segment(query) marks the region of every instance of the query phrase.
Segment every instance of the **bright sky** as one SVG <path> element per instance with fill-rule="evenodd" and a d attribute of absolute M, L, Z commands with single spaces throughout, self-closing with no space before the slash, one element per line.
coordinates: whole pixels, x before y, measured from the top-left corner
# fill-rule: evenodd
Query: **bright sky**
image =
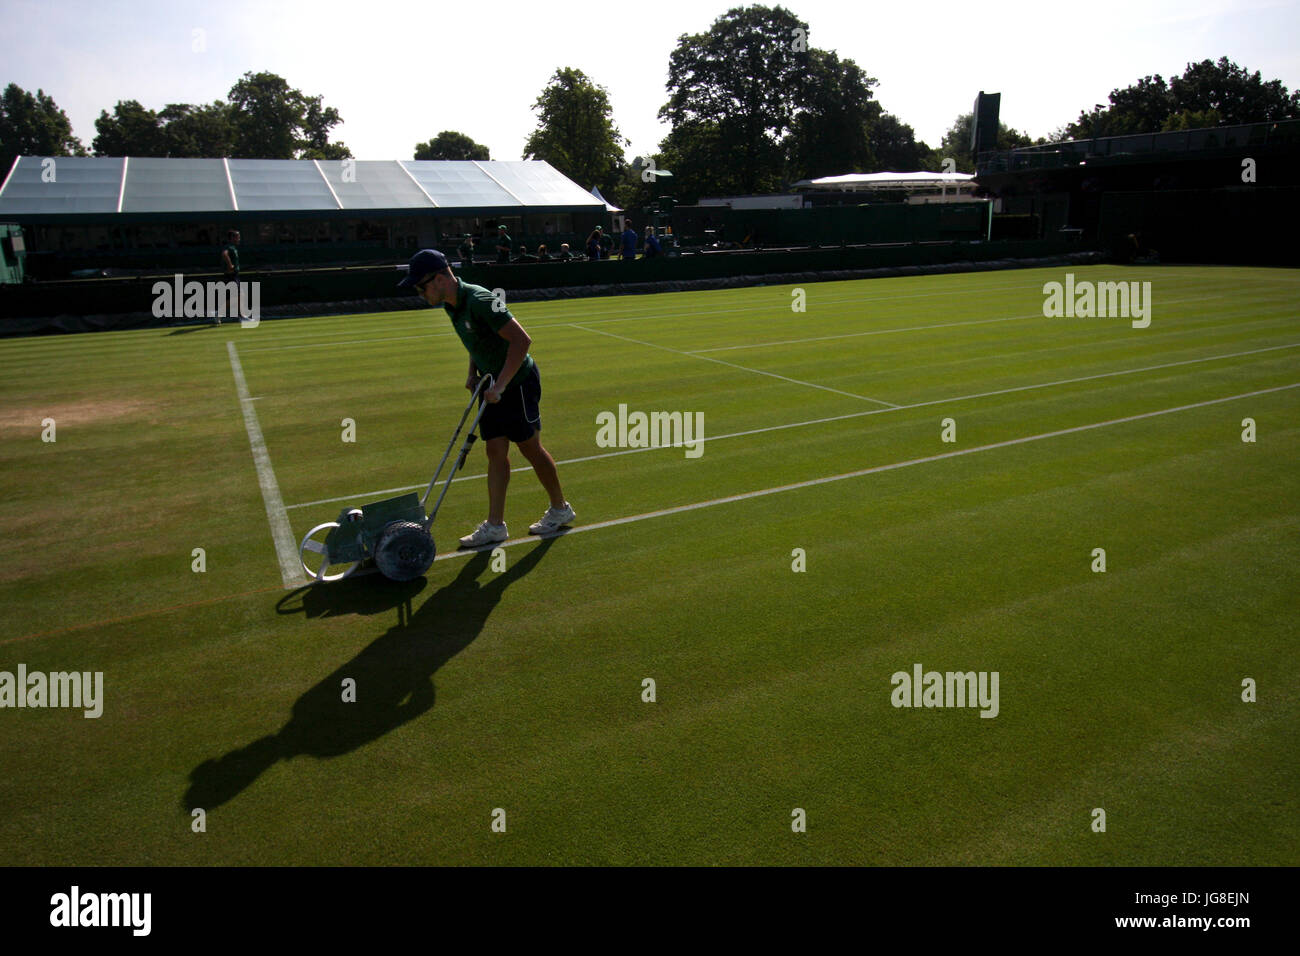
<path fill-rule="evenodd" d="M 206 103 L 222 98 L 245 71 L 272 71 L 308 95 L 320 95 L 344 117 L 331 138 L 345 142 L 359 159 L 410 158 L 415 144 L 445 129 L 459 130 L 488 146 L 494 159 L 518 159 L 536 120 L 531 106 L 553 71 L 562 66 L 578 67 L 609 91 L 617 127 L 632 141 L 628 156 L 654 151 L 667 129 L 655 116 L 664 102 L 668 60 L 680 34 L 701 32 L 740 0 L 529 0 L 465 0 L 459 3 L 395 0 L 224 0 L 202 4 L 177 0 L 0 0 L 0 84 L 43 89 L 68 113 L 76 135 L 90 148 L 96 117 L 121 99 L 134 99 L 155 110 L 170 102 Z M 809 43 L 852 59 L 878 80 L 877 99 L 934 147 L 959 113 L 969 111 L 978 91 L 1001 92 L 1002 121 L 1035 137 L 1047 134 L 1144 74 L 1179 75 L 1188 62 L 1225 55 L 1243 67 L 1300 89 L 1300 3 L 1274 0 L 1128 0 L 884 3 L 861 0 L 792 0 L 784 5 L 810 25 Z"/>

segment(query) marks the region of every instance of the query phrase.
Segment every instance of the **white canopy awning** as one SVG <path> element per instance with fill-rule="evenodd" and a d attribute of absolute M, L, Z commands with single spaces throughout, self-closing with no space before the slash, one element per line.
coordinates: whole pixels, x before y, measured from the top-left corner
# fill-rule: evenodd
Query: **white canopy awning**
<path fill-rule="evenodd" d="M 598 187 L 593 187 L 591 190 L 591 194 L 605 204 L 606 211 L 612 213 L 623 212 L 621 208 L 614 206 L 607 201 L 600 192 Z"/>
<path fill-rule="evenodd" d="M 882 172 L 867 174 L 856 173 L 802 180 L 795 183 L 793 188 L 852 190 L 862 188 L 910 188 L 932 186 L 960 185 L 970 183 L 976 178 L 973 174 L 918 171 L 914 172 Z"/>

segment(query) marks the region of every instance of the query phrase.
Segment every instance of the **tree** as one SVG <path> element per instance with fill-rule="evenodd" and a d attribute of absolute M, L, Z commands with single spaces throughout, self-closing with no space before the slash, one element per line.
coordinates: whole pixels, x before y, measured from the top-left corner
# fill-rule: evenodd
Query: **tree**
<path fill-rule="evenodd" d="M 230 89 L 228 99 L 234 108 L 235 154 L 242 158 L 294 159 L 297 142 L 296 132 L 301 118 L 301 105 L 284 79 L 271 73 L 254 74 L 249 72 Z"/>
<path fill-rule="evenodd" d="M 1076 139 L 1153 132 L 1159 129 L 1168 115 L 1173 111 L 1173 101 L 1165 80 L 1159 74 L 1141 78 L 1133 86 L 1112 91 L 1109 96 L 1110 108 L 1097 104 L 1092 111 L 1081 113 L 1079 119 L 1068 126 L 1069 134 Z"/>
<path fill-rule="evenodd" d="M 970 146 L 973 111 L 959 115 L 944 136 L 941 145 L 932 159 L 932 163 L 940 172 L 944 159 L 953 159 L 955 164 L 955 171 L 974 173 L 976 169 Z M 999 122 L 997 139 L 994 148 L 998 150 L 1009 150 L 1033 145 L 1033 139 L 1004 123 Z"/>
<path fill-rule="evenodd" d="M 1188 65 L 1183 75 L 1170 81 L 1170 90 L 1174 103 L 1173 113 L 1217 113 L 1222 123 L 1231 125 L 1258 122 L 1271 122 L 1300 116 L 1300 90 L 1291 95 L 1278 79 L 1263 82 L 1259 70 L 1252 74 L 1222 56 L 1216 63 L 1208 59 Z"/>
<path fill-rule="evenodd" d="M 752 147 L 760 152 L 755 156 L 742 141 L 742 133 L 733 121 L 690 120 L 676 124 L 661 144 L 658 166 L 672 171 L 674 195 L 681 202 L 693 202 L 701 196 L 726 195 L 774 191 L 784 185 L 782 146 L 765 138 Z"/>
<path fill-rule="evenodd" d="M 455 131 L 443 131 L 428 141 L 416 145 L 413 159 L 418 160 L 469 160 L 488 161 L 490 157 L 488 147 L 481 145 L 465 134 Z"/>
<path fill-rule="evenodd" d="M 872 88 L 879 81 L 869 76 L 850 59 L 840 60 L 836 53 L 809 49 L 810 79 L 788 138 L 789 178 L 795 180 L 870 169 L 875 161 L 870 142 L 869 127 L 883 112 L 880 104 L 872 99 Z"/>
<path fill-rule="evenodd" d="M 165 132 L 158 114 L 142 106 L 137 100 L 118 101 L 111 116 L 107 111 L 102 111 L 95 123 L 97 134 L 92 142 L 93 155 L 119 157 L 129 156 L 148 157 L 168 156 Z"/>
<path fill-rule="evenodd" d="M 228 102 L 214 101 L 211 105 L 169 104 L 158 114 L 163 126 L 168 156 L 186 158 L 230 157 L 234 152 L 234 139 L 233 108 Z"/>
<path fill-rule="evenodd" d="M 323 106 L 321 97 L 307 97 L 299 90 L 291 88 L 283 78 L 268 72 L 256 73 L 248 72 L 229 91 L 235 155 L 244 158 L 288 159 L 295 158 L 345 158 L 352 154 L 342 143 L 328 143 L 329 130 L 341 121 L 336 109 Z"/>
<path fill-rule="evenodd" d="M 922 171 L 929 164 L 931 151 L 925 143 L 916 141 L 913 128 L 891 114 L 883 113 L 869 128 L 868 137 L 871 148 L 876 160 L 876 171 L 907 172 Z"/>
<path fill-rule="evenodd" d="M 1173 131 L 1216 127 L 1223 122 L 1221 114 L 1216 109 L 1209 109 L 1204 111 L 1184 110 L 1178 113 L 1172 114 L 1166 118 L 1161 128 L 1162 131 Z"/>
<path fill-rule="evenodd" d="M 168 104 L 163 110 L 156 113 L 133 100 L 118 102 L 112 115 L 103 110 L 96 122 L 97 135 L 93 142 L 95 156 L 118 156 L 192 158 L 229 157 L 233 151 L 232 107 L 219 101 L 207 106 L 196 107 L 189 104 Z"/>
<path fill-rule="evenodd" d="M 1049 132 L 1046 137 L 1041 137 L 1035 144 L 1040 145 L 1052 143 L 1061 143 L 1072 139 L 1069 124 L 1065 124 Z"/>
<path fill-rule="evenodd" d="M 35 96 L 11 82 L 0 96 L 0 179 L 7 175 L 16 157 L 21 155 L 38 156 L 85 156 L 86 151 L 83 145 L 72 133 L 71 125 L 65 112 L 39 88 Z"/>
<path fill-rule="evenodd" d="M 670 59 L 667 87 L 669 98 L 658 116 L 673 123 L 672 144 L 665 140 L 665 149 L 676 150 L 684 177 L 693 169 L 708 170 L 706 155 L 739 165 L 737 169 L 715 170 L 697 184 L 702 188 L 734 180 L 739 192 L 756 192 L 784 179 L 785 146 L 782 141 L 792 127 L 799 104 L 803 102 L 810 76 L 810 59 L 807 45 L 808 25 L 785 8 L 756 6 L 732 9 L 714 22 L 707 34 L 681 35 Z"/>
<path fill-rule="evenodd" d="M 330 130 L 341 121 L 338 111 L 332 107 L 323 107 L 322 97 L 318 96 L 302 99 L 304 107 L 301 123 L 302 137 L 299 143 L 299 158 L 336 160 L 352 157 L 351 151 L 341 142 L 329 143 Z"/>
<path fill-rule="evenodd" d="M 653 205 L 660 194 L 677 195 L 675 184 L 680 178 L 662 152 L 645 157 L 637 157 L 631 162 L 624 164 L 620 177 L 612 193 L 601 191 L 608 201 L 630 212 L 638 214 L 644 209 Z M 661 169 L 673 172 L 672 178 L 656 179 L 652 171 Z"/>
<path fill-rule="evenodd" d="M 1289 93 L 1279 80 L 1263 81 L 1259 71 L 1252 74 L 1222 56 L 1217 62 L 1207 59 L 1187 66 L 1183 74 L 1167 83 L 1159 74 L 1141 78 L 1133 85 L 1109 93 L 1110 106 L 1096 105 L 1092 111 L 1085 111 L 1066 128 L 1074 139 L 1158 132 L 1166 128 L 1187 128 L 1186 122 L 1206 122 L 1217 116 L 1217 122 L 1229 124 L 1276 121 L 1300 116 L 1300 92 Z"/>
<path fill-rule="evenodd" d="M 615 127 L 607 92 L 578 69 L 564 68 L 556 70 L 532 107 L 538 112 L 538 125 L 525 142 L 523 158 L 544 160 L 585 188 L 613 189 L 619 180 L 624 164 L 622 148 L 629 143 Z"/>
<path fill-rule="evenodd" d="M 111 115 L 104 110 L 96 121 L 97 135 L 93 143 L 96 156 L 120 156 L 194 158 L 232 157 L 263 158 L 339 159 L 352 155 L 344 143 L 329 143 L 329 130 L 340 121 L 336 109 L 324 107 L 320 97 L 305 97 L 292 90 L 283 102 L 295 114 L 278 130 L 262 130 L 268 135 L 251 139 L 245 133 L 254 115 L 267 116 L 265 97 L 255 109 L 249 109 L 250 99 L 240 99 L 239 103 L 216 101 L 209 105 L 169 104 L 157 114 L 133 100 L 119 101 Z M 263 84 L 263 92 L 276 84 Z"/>

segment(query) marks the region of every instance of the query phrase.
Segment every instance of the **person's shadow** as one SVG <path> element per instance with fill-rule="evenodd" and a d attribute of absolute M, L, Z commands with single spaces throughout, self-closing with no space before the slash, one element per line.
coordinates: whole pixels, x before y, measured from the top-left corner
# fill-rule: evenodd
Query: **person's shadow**
<path fill-rule="evenodd" d="M 190 784 L 182 800 L 185 814 L 198 807 L 208 811 L 233 799 L 278 761 L 301 755 L 325 758 L 342 755 L 371 742 L 429 710 L 436 700 L 432 674 L 476 639 L 507 586 L 533 569 L 557 539 L 549 537 L 504 571 L 481 583 L 477 579 L 489 563 L 490 553 L 483 550 L 469 559 L 454 581 L 438 590 L 413 613 L 409 611 L 410 590 L 400 591 L 399 622 L 299 698 L 287 723 L 277 732 L 217 758 L 204 761 L 190 773 Z M 353 681 L 352 701 L 345 700 L 345 680 Z M 309 594 L 324 593 L 318 585 Z M 357 608 L 364 614 L 376 608 Z M 304 600 L 305 609 L 312 615 L 310 605 Z"/>

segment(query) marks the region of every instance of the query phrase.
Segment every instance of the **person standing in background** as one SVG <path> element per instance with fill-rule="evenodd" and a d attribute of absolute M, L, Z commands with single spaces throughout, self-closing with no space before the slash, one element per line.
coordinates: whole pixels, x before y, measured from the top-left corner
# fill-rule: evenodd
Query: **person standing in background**
<path fill-rule="evenodd" d="M 222 249 L 221 256 L 223 268 L 223 277 L 226 282 L 238 282 L 240 267 L 238 248 L 241 239 L 239 231 L 232 229 L 227 232 L 227 245 Z M 215 324 L 221 325 L 221 317 L 218 315 L 213 317 Z"/>
<path fill-rule="evenodd" d="M 643 258 L 650 258 L 659 256 L 661 253 L 661 245 L 658 239 L 655 235 L 653 226 L 647 225 L 645 232 L 645 250 L 643 254 Z"/>
<path fill-rule="evenodd" d="M 231 229 L 227 234 L 227 245 L 223 247 L 221 255 L 224 278 L 228 281 L 237 281 L 240 268 L 238 246 L 241 240 L 239 231 Z"/>

